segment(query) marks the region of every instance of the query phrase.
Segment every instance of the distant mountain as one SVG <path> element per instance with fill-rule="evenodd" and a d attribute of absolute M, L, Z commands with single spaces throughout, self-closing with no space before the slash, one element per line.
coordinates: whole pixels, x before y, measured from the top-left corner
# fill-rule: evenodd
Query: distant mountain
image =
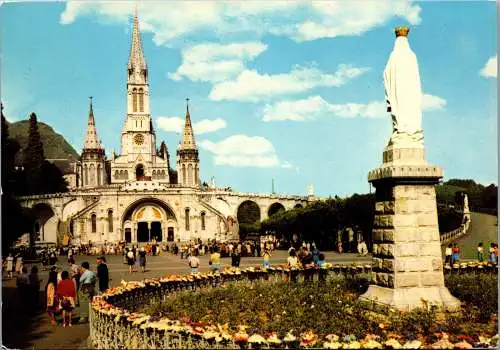
<path fill-rule="evenodd" d="M 38 127 L 46 159 L 50 161 L 63 171 L 64 174 L 71 172 L 73 167 L 70 165 L 78 160 L 79 155 L 75 149 L 67 142 L 63 136 L 55 132 L 53 128 L 42 122 L 38 122 Z M 27 148 L 29 131 L 29 120 L 23 120 L 13 123 L 9 123 L 9 136 L 19 142 L 21 149 L 16 156 L 16 163 L 22 163 L 23 157 L 23 149 Z"/>

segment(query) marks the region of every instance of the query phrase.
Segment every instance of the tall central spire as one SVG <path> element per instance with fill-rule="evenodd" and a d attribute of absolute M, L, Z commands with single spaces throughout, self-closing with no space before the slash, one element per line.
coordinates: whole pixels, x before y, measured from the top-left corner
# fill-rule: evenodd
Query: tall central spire
<path fill-rule="evenodd" d="M 141 36 L 140 37 L 139 22 L 137 8 L 136 8 L 133 21 L 132 40 L 130 54 L 128 64 L 129 75 L 138 76 L 138 77 L 144 75 L 145 79 L 147 76 L 147 66 L 145 58 L 143 52 Z"/>
<path fill-rule="evenodd" d="M 181 146 L 182 149 L 196 149 L 196 145 L 194 137 L 190 115 L 189 108 L 189 98 L 186 98 L 186 110 L 185 123 L 183 136 Z"/>
<path fill-rule="evenodd" d="M 92 100 L 92 96 L 88 98 L 90 99 L 89 114 L 88 120 L 87 131 L 85 138 L 84 145 L 84 149 L 101 149 L 102 147 L 101 143 L 97 134 L 93 110 Z"/>

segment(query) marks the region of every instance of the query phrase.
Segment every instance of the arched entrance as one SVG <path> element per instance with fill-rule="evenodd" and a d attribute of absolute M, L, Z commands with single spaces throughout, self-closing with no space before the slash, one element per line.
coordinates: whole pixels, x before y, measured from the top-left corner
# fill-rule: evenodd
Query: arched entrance
<path fill-rule="evenodd" d="M 260 209 L 257 203 L 253 201 L 248 200 L 241 203 L 238 208 L 237 213 L 237 222 L 238 220 L 240 238 L 244 239 L 248 233 L 255 233 L 259 230 L 260 226 L 260 222 L 261 218 Z"/>
<path fill-rule="evenodd" d="M 142 199 L 130 205 L 128 209 L 126 210 L 122 221 L 123 225 L 124 240 L 127 242 L 147 242 L 155 240 L 158 242 L 173 241 L 175 233 L 178 229 L 175 215 L 172 209 L 164 202 L 154 198 Z"/>
<path fill-rule="evenodd" d="M 32 231 L 33 237 L 35 241 L 50 242 L 57 243 L 58 221 L 53 210 L 50 205 L 43 203 L 39 203 L 32 207 L 31 213 L 33 220 L 33 226 Z"/>
<path fill-rule="evenodd" d="M 136 180 L 142 180 L 144 177 L 144 166 L 142 164 L 138 164 L 136 167 L 135 171 L 136 173 Z"/>
<path fill-rule="evenodd" d="M 281 211 L 285 211 L 285 207 L 280 203 L 276 202 L 269 207 L 268 211 L 268 215 L 269 217 L 272 216 L 277 213 Z"/>

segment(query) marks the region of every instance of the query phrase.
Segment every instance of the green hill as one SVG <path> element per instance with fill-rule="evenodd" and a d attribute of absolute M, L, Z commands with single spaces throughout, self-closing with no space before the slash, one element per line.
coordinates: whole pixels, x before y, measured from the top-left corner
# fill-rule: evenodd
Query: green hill
<path fill-rule="evenodd" d="M 456 203 L 456 196 L 457 192 L 467 193 L 469 202 L 469 207 L 471 211 L 483 212 L 497 215 L 498 191 L 498 187 L 494 184 L 492 184 L 485 186 L 470 179 L 451 179 L 436 186 L 436 192 L 437 202 L 441 204 L 462 204 L 460 203 Z"/>
<path fill-rule="evenodd" d="M 38 127 L 44 150 L 45 157 L 48 159 L 66 159 L 74 161 L 78 159 L 79 155 L 76 151 L 65 139 L 62 135 L 58 134 L 48 125 L 38 121 Z M 9 124 L 9 136 L 19 142 L 22 149 L 26 148 L 28 142 L 29 126 L 29 120 L 24 120 Z"/>

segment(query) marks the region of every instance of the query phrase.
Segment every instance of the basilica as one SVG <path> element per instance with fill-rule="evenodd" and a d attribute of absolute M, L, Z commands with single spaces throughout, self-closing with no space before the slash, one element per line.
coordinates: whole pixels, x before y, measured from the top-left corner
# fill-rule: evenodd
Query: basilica
<path fill-rule="evenodd" d="M 99 137 L 91 97 L 84 146 L 79 161 L 75 164 L 73 173 L 65 176 L 70 188 L 69 193 L 22 197 L 22 205 L 33 209 L 37 217 L 34 230 L 40 241 L 60 243 L 69 239 L 74 243 L 109 242 L 187 241 L 196 238 L 225 240 L 239 238 L 238 211 L 243 202 L 256 207 L 262 220 L 279 210 L 305 205 L 314 196 L 287 196 L 272 194 L 238 193 L 227 189 L 218 189 L 214 186 L 200 186 L 200 161 L 188 105 L 186 107 L 185 123 L 182 138 L 177 146 L 175 170 L 171 163 L 169 150 L 163 141 L 157 150 L 156 134 L 151 116 L 148 69 L 142 45 L 137 14 L 133 22 L 131 50 L 127 66 L 127 112 L 121 135 L 121 145 L 120 154 L 113 153 L 108 160 Z"/>

